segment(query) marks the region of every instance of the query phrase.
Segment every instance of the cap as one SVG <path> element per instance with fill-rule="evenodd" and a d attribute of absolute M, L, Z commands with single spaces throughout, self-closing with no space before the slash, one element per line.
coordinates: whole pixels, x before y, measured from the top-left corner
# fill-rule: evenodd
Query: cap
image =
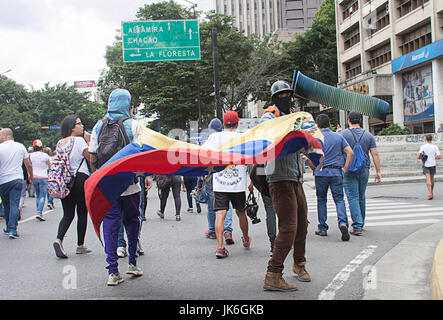
<path fill-rule="evenodd" d="M 222 128 L 223 126 L 221 122 L 218 118 L 215 118 L 211 120 L 208 126 L 208 129 L 218 132 L 222 131 Z"/>
<path fill-rule="evenodd" d="M 223 118 L 223 121 L 224 125 L 235 124 L 239 122 L 239 117 L 237 112 L 233 111 L 230 111 L 226 112 Z"/>
<path fill-rule="evenodd" d="M 361 121 L 362 117 L 361 113 L 359 111 L 353 110 L 350 113 L 349 111 L 348 117 L 350 120 Z"/>
<path fill-rule="evenodd" d="M 36 140 L 33 141 L 33 147 L 40 147 L 41 149 L 42 145 L 42 144 L 41 140 L 36 139 Z"/>

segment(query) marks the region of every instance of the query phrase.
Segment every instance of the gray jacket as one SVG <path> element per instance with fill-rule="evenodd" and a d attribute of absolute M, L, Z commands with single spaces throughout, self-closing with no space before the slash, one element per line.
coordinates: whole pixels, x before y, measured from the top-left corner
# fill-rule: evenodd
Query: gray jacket
<path fill-rule="evenodd" d="M 267 177 L 267 182 L 288 181 L 292 181 L 301 182 L 303 176 L 302 165 L 300 159 L 300 152 L 290 154 L 283 158 L 272 161 L 265 164 L 265 173 Z M 260 123 L 272 119 L 276 117 L 273 113 L 268 112 L 263 114 L 260 120 Z"/>

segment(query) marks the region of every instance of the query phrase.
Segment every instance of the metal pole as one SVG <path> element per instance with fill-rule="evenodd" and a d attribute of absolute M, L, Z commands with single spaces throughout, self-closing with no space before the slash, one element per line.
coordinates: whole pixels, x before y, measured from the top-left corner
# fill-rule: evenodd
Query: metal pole
<path fill-rule="evenodd" d="M 222 121 L 223 117 L 220 100 L 220 96 L 219 75 L 218 54 L 217 37 L 217 28 L 212 28 L 212 40 L 213 58 L 214 80 L 215 99 L 216 109 L 216 117 Z"/>

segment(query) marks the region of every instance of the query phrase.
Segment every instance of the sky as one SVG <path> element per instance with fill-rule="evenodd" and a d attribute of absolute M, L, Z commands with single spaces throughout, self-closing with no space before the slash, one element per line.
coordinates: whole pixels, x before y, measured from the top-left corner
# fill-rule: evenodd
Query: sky
<path fill-rule="evenodd" d="M 44 84 L 49 82 L 50 86 L 65 82 L 71 85 L 76 81 L 93 80 L 97 81 L 102 70 L 106 68 L 105 54 L 106 47 L 113 44 L 122 21 L 133 21 L 139 7 L 161 1 L 159 0 L 0 0 L 0 73 L 21 84 L 28 90 L 37 90 L 42 88 Z M 206 11 L 211 9 L 213 0 L 190 0 L 197 3 L 197 10 Z M 191 3 L 181 0 L 174 1 L 190 8 Z"/>

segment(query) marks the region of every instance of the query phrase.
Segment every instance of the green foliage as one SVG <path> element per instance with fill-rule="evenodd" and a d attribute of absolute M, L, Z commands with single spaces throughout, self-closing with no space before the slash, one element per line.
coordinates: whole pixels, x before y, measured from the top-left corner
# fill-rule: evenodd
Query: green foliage
<path fill-rule="evenodd" d="M 377 133 L 377 136 L 394 135 L 406 135 L 411 134 L 411 130 L 407 127 L 401 128 L 398 124 L 392 123 L 388 126 L 389 127 L 383 129 Z"/>

